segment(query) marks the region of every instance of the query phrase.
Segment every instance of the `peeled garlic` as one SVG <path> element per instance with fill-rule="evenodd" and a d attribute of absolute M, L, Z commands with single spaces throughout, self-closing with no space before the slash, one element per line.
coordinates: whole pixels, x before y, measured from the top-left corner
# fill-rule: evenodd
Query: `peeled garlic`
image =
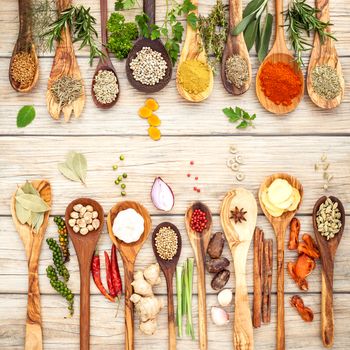
<path fill-rule="evenodd" d="M 212 320 L 215 325 L 221 326 L 225 325 L 229 323 L 229 316 L 227 312 L 223 309 L 218 307 L 212 307 L 211 310 L 211 316 Z"/>
<path fill-rule="evenodd" d="M 231 303 L 232 299 L 232 291 L 229 289 L 224 289 L 218 293 L 218 301 L 220 305 L 224 307 L 229 305 Z"/>

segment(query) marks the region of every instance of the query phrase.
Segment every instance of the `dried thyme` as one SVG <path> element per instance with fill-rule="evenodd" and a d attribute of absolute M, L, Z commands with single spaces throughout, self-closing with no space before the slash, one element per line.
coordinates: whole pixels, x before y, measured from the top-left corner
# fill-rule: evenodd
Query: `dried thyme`
<path fill-rule="evenodd" d="M 225 65 L 225 72 L 227 80 L 231 83 L 238 88 L 242 88 L 243 85 L 247 82 L 249 78 L 249 74 L 248 67 L 246 60 L 238 55 L 232 55 L 226 60 Z"/>
<path fill-rule="evenodd" d="M 60 106 L 61 108 L 68 105 L 72 103 L 80 97 L 82 93 L 82 87 L 83 89 L 82 81 L 69 76 L 63 76 L 55 81 L 52 85 L 50 90 L 52 93 L 56 101 Z"/>
<path fill-rule="evenodd" d="M 340 80 L 338 75 L 336 69 L 328 65 L 322 64 L 324 65 L 318 65 L 314 67 L 311 74 L 311 78 L 313 90 L 321 97 L 327 100 L 331 100 L 335 98 L 340 94 L 341 90 Z"/>

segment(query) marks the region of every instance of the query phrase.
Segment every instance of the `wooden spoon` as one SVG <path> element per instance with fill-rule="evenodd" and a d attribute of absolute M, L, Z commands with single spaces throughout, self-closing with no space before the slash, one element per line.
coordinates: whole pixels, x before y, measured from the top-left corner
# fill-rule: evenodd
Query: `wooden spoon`
<path fill-rule="evenodd" d="M 19 8 L 19 32 L 18 36 L 12 55 L 9 68 L 9 79 L 10 83 L 14 90 L 21 92 L 29 92 L 34 88 L 37 83 L 39 74 L 39 64 L 37 55 L 35 47 L 32 36 L 32 31 L 31 10 L 32 12 L 31 0 L 18 0 Z M 29 86 L 21 87 L 21 84 L 13 79 L 11 73 L 11 69 L 15 55 L 21 52 L 25 52 L 31 55 L 33 61 L 35 65 L 35 73 L 32 81 Z"/>
<path fill-rule="evenodd" d="M 119 86 L 117 74 L 115 69 L 111 61 L 107 47 L 107 29 L 108 7 L 107 0 L 100 0 L 101 29 L 102 53 L 103 51 L 104 56 L 100 58 L 97 66 L 95 71 L 92 83 L 91 92 L 92 98 L 96 106 L 102 109 L 108 109 L 115 105 L 117 101 L 119 96 L 119 91 L 116 97 L 112 102 L 104 104 L 99 102 L 97 99 L 93 88 L 95 83 L 95 78 L 99 71 L 102 70 L 111 71 L 115 76 L 117 80 L 118 88 Z"/>
<path fill-rule="evenodd" d="M 134 350 L 134 331 L 133 308 L 133 304 L 130 300 L 132 293 L 132 286 L 131 284 L 133 280 L 134 266 L 137 256 L 142 246 L 148 237 L 152 226 L 151 218 L 146 208 L 134 201 L 124 201 L 115 205 L 108 214 L 107 223 L 109 235 L 113 243 L 115 244 L 119 251 L 123 261 L 125 285 L 125 350 Z M 133 209 L 141 215 L 144 219 L 144 231 L 138 241 L 131 243 L 126 243 L 118 239 L 113 232 L 113 223 L 118 213 L 129 208 Z"/>
<path fill-rule="evenodd" d="M 67 27 L 61 31 L 61 39 L 57 46 L 52 68 L 50 74 L 46 96 L 46 100 L 48 111 L 52 118 L 58 120 L 60 117 L 61 112 L 63 112 L 65 122 L 69 121 L 73 111 L 76 118 L 80 116 L 84 107 L 85 101 L 85 94 L 83 82 L 77 61 L 75 55 L 71 37 L 70 28 Z M 55 100 L 54 96 L 50 90 L 54 82 L 64 76 L 69 76 L 82 81 L 82 95 L 70 104 L 65 106 L 62 108 L 59 103 Z M 59 13 L 63 11 L 71 6 L 71 0 L 57 0 L 57 8 Z"/>
<path fill-rule="evenodd" d="M 167 294 L 168 316 L 168 350 L 176 350 L 176 340 L 175 319 L 174 312 L 173 289 L 173 278 L 179 258 L 180 257 L 182 244 L 181 235 L 178 229 L 174 224 L 167 222 L 163 222 L 156 227 L 153 233 L 152 238 L 152 245 L 154 253 L 159 264 L 162 270 L 166 280 L 167 286 Z M 155 243 L 156 235 L 162 227 L 170 227 L 176 233 L 178 242 L 177 248 L 177 252 L 171 260 L 165 260 L 159 256 Z"/>
<path fill-rule="evenodd" d="M 69 236 L 73 243 L 78 259 L 80 274 L 80 350 L 88 350 L 90 346 L 90 271 L 92 258 L 96 247 L 96 245 L 102 231 L 104 223 L 104 214 L 102 206 L 94 200 L 89 198 L 78 198 L 70 203 L 66 209 L 65 216 L 65 222 L 68 223 L 71 214 L 75 205 L 80 203 L 84 206 L 91 205 L 98 213 L 98 218 L 100 221 L 100 225 L 98 229 L 90 232 L 86 235 L 82 235 L 79 233 L 75 233 L 70 225 L 66 225 Z"/>
<path fill-rule="evenodd" d="M 152 93 L 157 92 L 163 89 L 169 82 L 171 78 L 172 74 L 172 62 L 167 51 L 164 46 L 160 39 L 152 40 L 147 38 L 141 37 L 134 44 L 133 48 L 128 55 L 126 62 L 126 71 L 127 77 L 131 85 L 136 89 L 142 92 L 148 93 Z M 140 82 L 135 80 L 133 76 L 133 72 L 130 68 L 131 61 L 135 58 L 137 53 L 144 47 L 149 47 L 155 51 L 160 52 L 167 65 L 165 76 L 157 84 L 153 85 L 145 85 Z M 152 26 L 155 22 L 155 0 L 143 0 L 143 10 L 145 14 L 149 17 L 149 25 Z"/>
<path fill-rule="evenodd" d="M 259 191 L 259 200 L 262 210 L 272 226 L 276 235 L 277 241 L 277 315 L 277 350 L 284 350 L 285 346 L 284 299 L 284 256 L 285 232 L 296 212 L 299 208 L 303 198 L 303 188 L 300 182 L 295 177 L 282 173 L 278 173 L 267 177 L 261 185 Z M 300 195 L 300 201 L 297 208 L 293 211 L 284 212 L 280 217 L 274 217 L 269 214 L 262 200 L 262 194 L 266 188 L 270 186 L 275 179 L 284 179 L 288 181 L 290 185 L 297 189 Z"/>
<path fill-rule="evenodd" d="M 242 5 L 241 0 L 229 0 L 229 30 L 227 38 L 227 42 L 224 50 L 223 55 L 221 67 L 221 78 L 224 86 L 226 90 L 230 93 L 234 95 L 241 95 L 249 89 L 251 82 L 251 77 L 252 73 L 250 60 L 249 55 L 246 44 L 244 39 L 243 32 L 236 36 L 234 36 L 231 34 L 234 28 L 239 24 L 242 19 Z M 234 55 L 238 55 L 246 61 L 248 69 L 249 76 L 247 81 L 241 88 L 237 88 L 234 84 L 229 82 L 227 79 L 225 69 L 226 71 L 226 64 L 227 59 Z"/>
<path fill-rule="evenodd" d="M 256 79 L 256 94 L 262 106 L 267 110 L 275 114 L 282 115 L 291 112 L 297 107 L 304 95 L 304 78 L 301 70 L 298 66 L 294 59 L 292 52 L 287 48 L 285 38 L 284 32 L 283 5 L 283 0 L 275 0 L 276 26 L 275 25 L 276 31 L 275 41 L 271 50 L 259 68 Z M 288 64 L 293 68 L 295 72 L 300 78 L 302 85 L 300 95 L 294 98 L 289 106 L 279 105 L 275 104 L 274 102 L 267 98 L 262 90 L 260 80 L 260 75 L 262 68 L 267 62 L 275 63 L 280 62 Z"/>
<path fill-rule="evenodd" d="M 193 30 L 191 26 L 187 23 L 186 35 L 178 65 L 178 69 L 177 74 L 178 74 L 181 64 L 187 60 L 197 60 L 202 62 L 208 65 L 207 55 L 205 51 L 200 35 L 199 30 Z M 191 102 L 199 102 L 204 100 L 209 97 L 212 91 L 213 87 L 213 72 L 209 67 L 210 71 L 210 78 L 209 85 L 206 90 L 198 94 L 190 94 L 183 88 L 179 82 L 177 76 L 176 83 L 177 89 L 180 95 L 187 100 Z M 192 4 L 197 7 L 193 12 L 198 16 L 198 0 L 191 0 Z"/>
<path fill-rule="evenodd" d="M 341 214 L 341 221 L 342 225 L 339 232 L 335 236 L 335 237 L 328 240 L 318 232 L 316 220 L 317 213 L 321 204 L 324 203 L 327 197 L 323 195 L 316 203 L 313 209 L 313 224 L 316 240 L 321 253 L 322 273 L 322 283 L 321 330 L 322 338 L 324 346 L 328 348 L 332 347 L 334 342 L 334 322 L 333 299 L 333 280 L 335 256 L 336 252 L 344 231 L 345 221 L 345 210 L 340 200 L 334 196 L 330 196 L 330 199 L 334 202 L 338 203 L 338 207 Z"/>
<path fill-rule="evenodd" d="M 201 202 L 195 202 L 186 210 L 185 219 L 186 227 L 189 239 L 193 249 L 198 271 L 198 293 L 199 331 L 199 349 L 203 350 L 207 349 L 208 342 L 207 337 L 207 331 L 206 294 L 205 271 L 206 253 L 210 238 L 212 227 L 212 216 L 208 207 Z M 206 213 L 208 222 L 206 228 L 201 234 L 191 229 L 190 222 L 195 209 L 199 209 Z"/>
<path fill-rule="evenodd" d="M 44 220 L 39 232 L 35 233 L 29 225 L 20 223 L 17 218 L 15 209 L 16 201 L 15 197 L 16 193 L 13 194 L 11 204 L 11 212 L 13 221 L 25 248 L 28 266 L 28 290 L 27 313 L 26 325 L 25 350 L 43 350 L 42 333 L 42 323 L 40 305 L 40 296 L 38 272 L 38 268 L 42 242 L 48 225 L 50 211 L 47 211 L 44 216 Z M 41 198 L 50 206 L 52 201 L 51 192 L 51 187 L 49 182 L 45 180 L 36 180 L 31 183 L 40 194 Z"/>
<path fill-rule="evenodd" d="M 236 280 L 235 309 L 234 334 L 233 333 L 234 348 L 238 350 L 250 350 L 254 349 L 253 329 L 249 303 L 246 279 L 246 262 L 249 249 L 256 225 L 257 217 L 257 203 L 252 193 L 244 188 L 235 188 L 227 193 L 222 204 L 220 217 L 222 226 L 233 257 Z M 232 217 L 232 211 L 236 208 L 245 212 L 244 219 L 237 223 Z"/>
<path fill-rule="evenodd" d="M 344 96 L 345 84 L 341 66 L 334 44 L 334 40 L 328 37 L 325 38 L 325 42 L 321 44 L 319 35 L 315 33 L 314 41 L 308 68 L 307 83 L 307 87 L 308 93 L 312 101 L 318 106 L 325 109 L 329 109 L 337 107 L 341 102 Z M 311 75 L 313 70 L 316 66 L 324 64 L 336 69 L 339 79 L 341 87 L 341 91 L 339 95 L 331 100 L 324 99 L 313 91 Z M 320 11 L 317 15 L 319 19 L 325 22 L 328 22 L 330 18 L 329 11 L 329 0 L 315 0 L 316 8 L 320 10 Z M 327 27 L 326 31 L 331 33 L 330 27 Z"/>

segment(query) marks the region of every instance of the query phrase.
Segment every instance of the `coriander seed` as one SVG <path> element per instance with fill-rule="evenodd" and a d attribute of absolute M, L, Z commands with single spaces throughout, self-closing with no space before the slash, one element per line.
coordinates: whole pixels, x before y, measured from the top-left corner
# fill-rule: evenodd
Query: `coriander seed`
<path fill-rule="evenodd" d="M 164 260 L 171 260 L 176 255 L 178 248 L 178 238 L 176 232 L 170 227 L 161 227 L 157 233 L 156 232 L 155 240 L 155 244 L 158 255 Z"/>

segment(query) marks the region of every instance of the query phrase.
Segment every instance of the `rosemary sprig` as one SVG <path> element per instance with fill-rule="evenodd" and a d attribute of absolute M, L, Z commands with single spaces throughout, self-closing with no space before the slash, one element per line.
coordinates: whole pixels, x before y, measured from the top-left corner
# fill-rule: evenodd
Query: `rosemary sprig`
<path fill-rule="evenodd" d="M 90 66 L 95 56 L 102 57 L 103 55 L 102 51 L 97 47 L 96 41 L 98 34 L 94 27 L 96 20 L 90 13 L 90 8 L 86 8 L 83 6 L 73 6 L 60 13 L 61 14 L 58 19 L 50 25 L 49 30 L 44 35 L 47 39 L 49 50 L 53 51 L 53 44 L 55 40 L 60 41 L 62 29 L 67 26 L 71 29 L 73 42 L 80 42 L 81 44 L 79 50 L 87 46 L 90 48 Z"/>
<path fill-rule="evenodd" d="M 296 61 L 300 67 L 304 64 L 302 56 L 303 52 L 311 49 L 312 45 L 308 40 L 308 38 L 313 31 L 319 35 L 321 43 L 322 45 L 327 37 L 337 40 L 331 32 L 327 31 L 327 27 L 333 25 L 329 22 L 324 22 L 317 18 L 319 10 L 307 4 L 305 0 L 293 0 L 286 11 L 284 11 L 287 30 L 291 44 L 296 55 Z M 305 38 L 304 34 L 308 35 Z"/>

